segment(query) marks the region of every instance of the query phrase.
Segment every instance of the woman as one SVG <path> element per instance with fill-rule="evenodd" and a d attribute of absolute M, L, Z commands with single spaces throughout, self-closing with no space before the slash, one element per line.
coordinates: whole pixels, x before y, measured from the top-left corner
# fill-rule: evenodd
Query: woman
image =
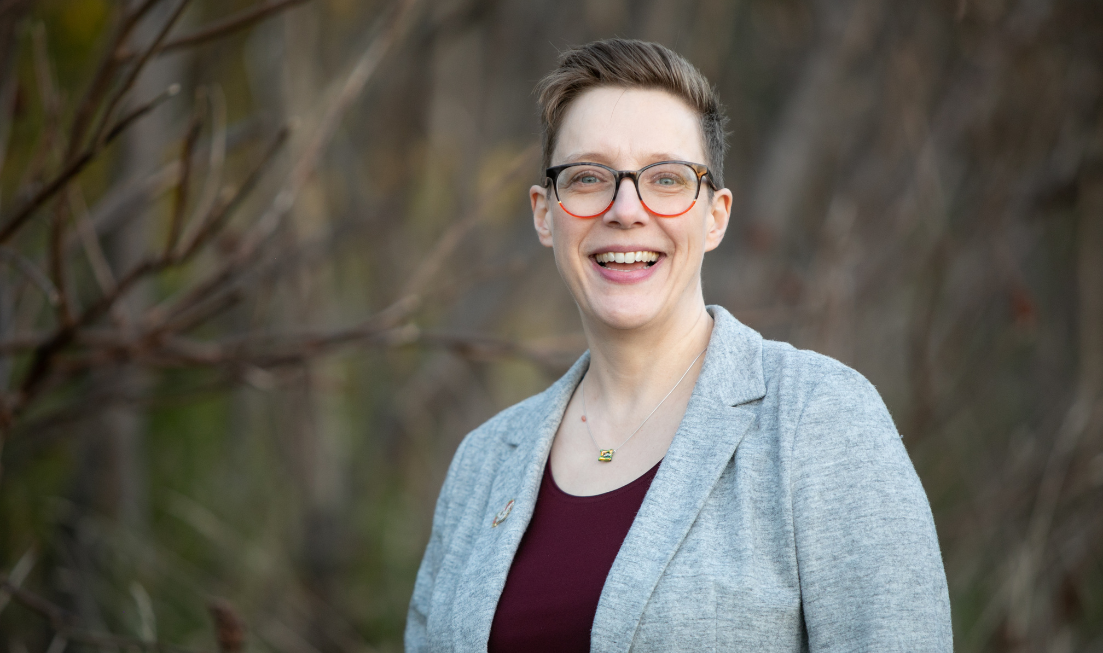
<path fill-rule="evenodd" d="M 878 392 L 860 374 L 831 359 L 762 338 L 719 307 L 705 307 L 699 278 L 704 254 L 720 244 L 728 224 L 733 195 L 723 185 L 723 111 L 707 80 L 680 56 L 656 44 L 610 39 L 568 51 L 540 87 L 547 179 L 529 192 L 540 243 L 552 248 L 559 271 L 578 305 L 590 350 L 551 388 L 501 413 L 468 435 L 456 453 L 442 489 L 408 615 L 406 650 L 781 651 L 950 651 L 952 646 L 946 581 L 928 501 Z"/>

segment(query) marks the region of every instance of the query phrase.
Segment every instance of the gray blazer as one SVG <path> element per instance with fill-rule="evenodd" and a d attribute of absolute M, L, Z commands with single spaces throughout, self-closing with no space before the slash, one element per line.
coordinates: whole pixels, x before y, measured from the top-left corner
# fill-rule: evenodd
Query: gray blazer
<path fill-rule="evenodd" d="M 606 579 L 591 633 L 591 651 L 952 651 L 952 636 L 946 579 L 928 500 L 887 410 L 873 386 L 858 373 L 833 359 L 764 339 L 720 307 L 711 306 L 715 324 L 703 366 L 681 424 Z M 417 578 L 406 627 L 406 651 L 485 651 L 493 617 L 514 555 L 529 522 L 552 441 L 569 400 L 590 360 L 585 353 L 562 378 L 542 393 L 508 408 L 469 434 L 456 452 L 437 503 L 431 535 Z"/>

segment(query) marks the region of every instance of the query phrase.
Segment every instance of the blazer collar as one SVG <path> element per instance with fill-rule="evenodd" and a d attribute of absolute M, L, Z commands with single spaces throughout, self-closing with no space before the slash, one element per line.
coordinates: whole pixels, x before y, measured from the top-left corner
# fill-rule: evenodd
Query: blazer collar
<path fill-rule="evenodd" d="M 739 406 L 765 396 L 761 336 L 718 306 L 707 307 L 715 322 L 704 362 L 682 422 L 608 576 L 595 617 L 592 641 L 593 650 L 627 651 L 646 604 L 670 558 L 674 555 L 738 444 L 754 420 L 754 413 Z M 456 600 L 468 609 L 456 611 L 453 626 L 459 650 L 485 648 L 496 607 L 516 550 L 532 516 L 544 467 L 565 408 L 589 364 L 588 351 L 556 383 L 534 398 L 530 409 L 519 412 L 503 439 L 508 445 L 492 486 L 478 539 L 460 577 Z M 515 501 L 509 518 L 496 528 L 490 528 L 494 514 L 510 500 Z"/>

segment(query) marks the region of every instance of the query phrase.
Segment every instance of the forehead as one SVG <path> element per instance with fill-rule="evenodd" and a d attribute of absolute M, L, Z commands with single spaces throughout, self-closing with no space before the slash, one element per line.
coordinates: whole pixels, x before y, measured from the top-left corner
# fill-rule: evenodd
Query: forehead
<path fill-rule="evenodd" d="M 661 90 L 608 87 L 599 87 L 587 91 L 571 102 L 561 124 L 552 158 L 552 165 L 579 160 L 594 160 L 621 168 L 639 167 L 658 160 L 671 159 L 706 162 L 699 118 L 685 102 L 671 94 Z"/>

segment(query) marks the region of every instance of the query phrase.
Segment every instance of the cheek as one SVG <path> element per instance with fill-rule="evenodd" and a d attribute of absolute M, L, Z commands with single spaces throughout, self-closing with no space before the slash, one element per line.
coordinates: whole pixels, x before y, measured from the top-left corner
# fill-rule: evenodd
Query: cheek
<path fill-rule="evenodd" d="M 580 220 L 556 212 L 549 223 L 551 230 L 553 245 L 557 256 L 573 256 L 577 253 L 580 243 L 586 232 L 586 224 L 580 224 Z"/>

